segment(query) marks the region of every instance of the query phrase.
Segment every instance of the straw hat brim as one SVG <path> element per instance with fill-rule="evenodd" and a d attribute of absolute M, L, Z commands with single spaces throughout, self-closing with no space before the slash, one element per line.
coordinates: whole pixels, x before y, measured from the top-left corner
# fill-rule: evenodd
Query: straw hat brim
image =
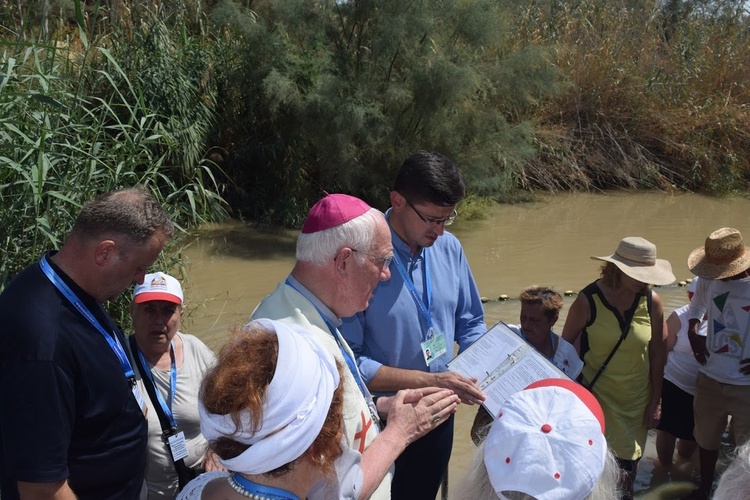
<path fill-rule="evenodd" d="M 655 263 L 650 265 L 636 262 L 624 259 L 616 254 L 608 256 L 591 256 L 590 258 L 594 260 L 599 260 L 613 263 L 625 274 L 634 279 L 643 283 L 657 285 L 666 285 L 670 284 L 676 280 L 669 262 L 663 259 L 655 259 Z"/>
<path fill-rule="evenodd" d="M 738 258 L 728 263 L 716 264 L 708 262 L 706 258 L 705 247 L 701 246 L 692 251 L 689 256 L 687 261 L 690 271 L 698 277 L 710 279 L 721 279 L 734 276 L 750 268 L 750 247 L 745 247 L 745 253 Z"/>

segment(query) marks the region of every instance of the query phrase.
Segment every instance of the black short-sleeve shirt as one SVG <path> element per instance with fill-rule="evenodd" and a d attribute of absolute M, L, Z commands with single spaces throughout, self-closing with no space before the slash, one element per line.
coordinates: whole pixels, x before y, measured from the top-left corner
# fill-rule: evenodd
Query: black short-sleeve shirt
<path fill-rule="evenodd" d="M 145 472 L 147 455 L 147 423 L 134 397 L 119 361 L 102 334 L 83 317 L 45 276 L 37 263 L 22 271 L 6 288 L 0 296 L 0 493 L 3 500 L 18 499 L 16 482 L 54 482 L 67 479 L 72 490 L 82 499 L 138 499 Z M 87 294 L 50 261 L 57 274 L 64 280 L 107 330 L 117 335 L 123 345 L 126 340 L 100 304 Z"/>

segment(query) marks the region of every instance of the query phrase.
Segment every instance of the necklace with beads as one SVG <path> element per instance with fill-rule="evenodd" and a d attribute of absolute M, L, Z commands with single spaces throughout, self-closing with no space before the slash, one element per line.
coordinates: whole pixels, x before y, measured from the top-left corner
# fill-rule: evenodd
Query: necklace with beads
<path fill-rule="evenodd" d="M 245 478 L 233 471 L 227 479 L 229 484 L 236 492 L 253 500 L 300 500 L 297 496 L 283 489 L 259 484 Z"/>

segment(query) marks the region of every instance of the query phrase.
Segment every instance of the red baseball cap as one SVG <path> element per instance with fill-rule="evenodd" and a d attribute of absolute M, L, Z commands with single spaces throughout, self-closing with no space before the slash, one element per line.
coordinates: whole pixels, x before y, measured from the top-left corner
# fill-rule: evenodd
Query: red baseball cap
<path fill-rule="evenodd" d="M 182 304 L 183 300 L 183 292 L 179 281 L 175 278 L 163 272 L 158 272 L 146 275 L 142 284 L 136 286 L 133 293 L 133 301 L 138 304 L 150 301 L 165 301 L 178 304 Z"/>

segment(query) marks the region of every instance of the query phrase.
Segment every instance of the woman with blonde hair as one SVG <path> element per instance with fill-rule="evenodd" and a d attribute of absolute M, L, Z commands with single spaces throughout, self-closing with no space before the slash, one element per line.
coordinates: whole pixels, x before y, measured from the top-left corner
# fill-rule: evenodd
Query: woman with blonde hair
<path fill-rule="evenodd" d="M 300 327 L 265 319 L 251 322 L 222 348 L 216 366 L 207 374 L 202 387 L 199 404 L 202 432 L 212 449 L 228 472 L 209 472 L 191 481 L 177 499 L 225 500 L 246 498 L 284 500 L 305 499 L 310 491 L 324 479 L 333 475 L 333 461 L 341 455 L 342 409 L 343 402 L 339 368 L 331 353 L 319 343 L 313 334 Z"/>
<path fill-rule="evenodd" d="M 662 303 L 657 294 L 651 291 L 650 285 L 667 285 L 675 280 L 669 262 L 656 258 L 656 245 L 640 237 L 627 237 L 620 241 L 615 253 L 609 256 L 590 258 L 606 262 L 601 269 L 601 277 L 583 289 L 571 306 L 563 330 L 563 338 L 576 346 L 584 362 L 581 381 L 597 398 L 603 409 L 607 424 L 607 439 L 623 472 L 625 499 L 632 498 L 634 481 L 638 462 L 643 453 L 648 429 L 655 428 L 660 418 L 660 402 L 666 353 L 666 331 Z"/>

